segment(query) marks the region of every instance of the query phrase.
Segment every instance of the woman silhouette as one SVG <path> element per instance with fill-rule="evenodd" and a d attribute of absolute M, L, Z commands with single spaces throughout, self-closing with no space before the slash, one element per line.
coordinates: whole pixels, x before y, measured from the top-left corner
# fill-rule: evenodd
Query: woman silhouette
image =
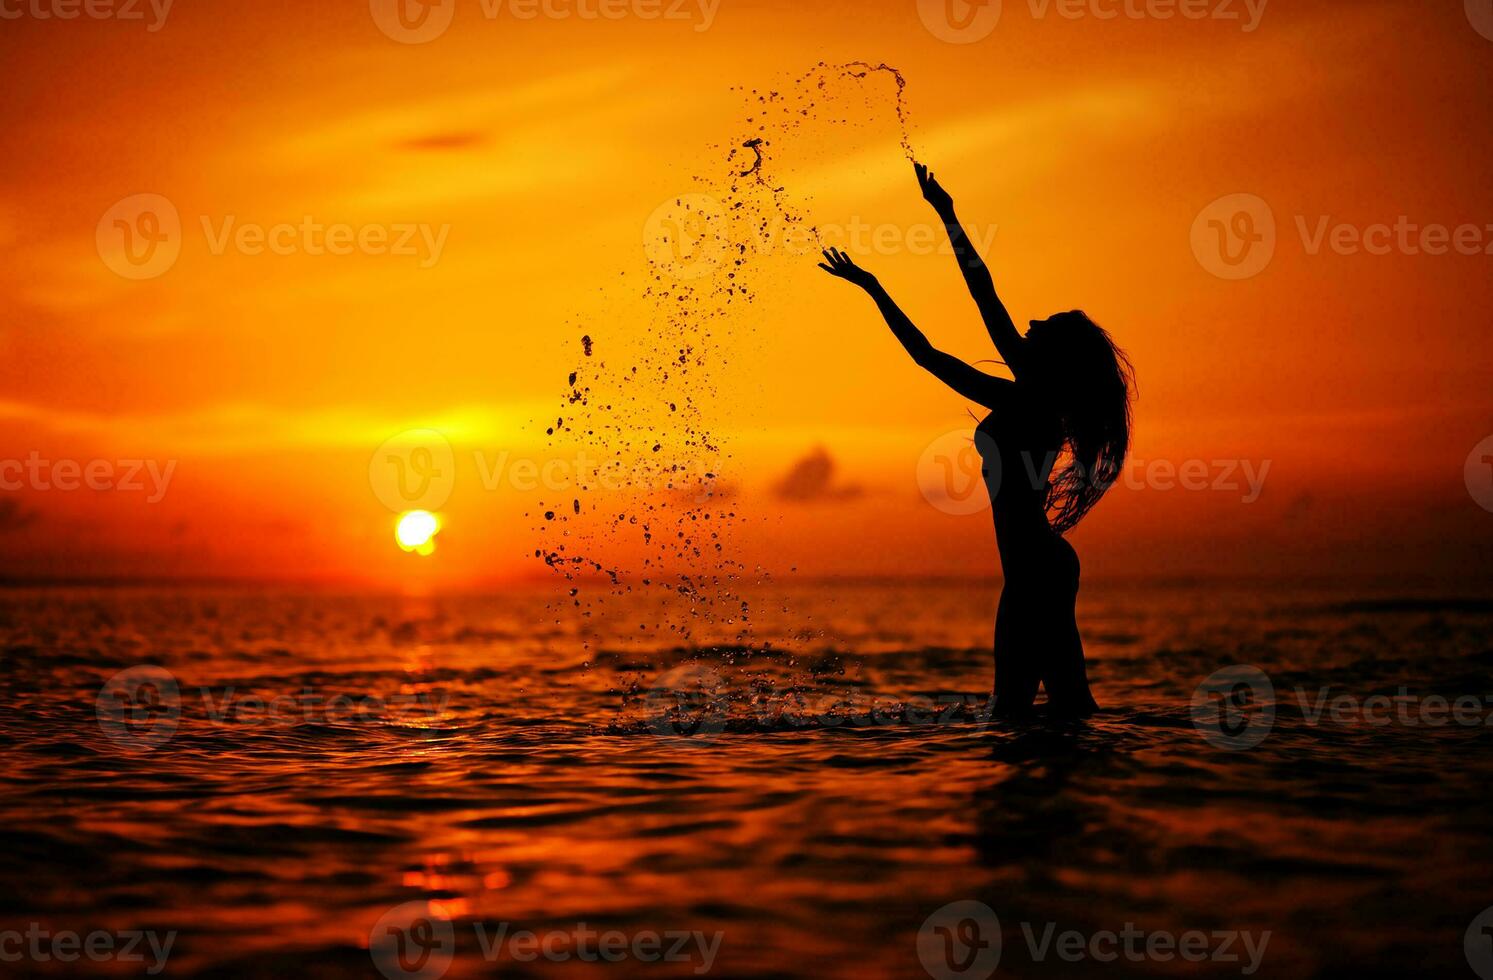
<path fill-rule="evenodd" d="M 1133 381 L 1130 362 L 1105 331 L 1078 310 L 1031 323 L 1023 339 L 997 295 L 988 269 L 955 217 L 952 199 L 922 164 L 914 164 L 923 195 L 943 220 L 965 279 L 991 337 L 1015 381 L 988 375 L 933 347 L 873 276 L 836 249 L 827 250 L 821 268 L 864 289 L 872 297 L 895 335 L 916 362 L 961 395 L 992 410 L 976 429 L 975 440 L 990 497 L 1004 583 L 996 618 L 994 642 L 996 710 L 1008 715 L 1032 709 L 1039 685 L 1045 687 L 1050 714 L 1081 717 L 1097 709 L 1090 692 L 1075 611 L 1080 562 L 1064 537 L 1088 512 L 1118 476 L 1129 446 Z"/>

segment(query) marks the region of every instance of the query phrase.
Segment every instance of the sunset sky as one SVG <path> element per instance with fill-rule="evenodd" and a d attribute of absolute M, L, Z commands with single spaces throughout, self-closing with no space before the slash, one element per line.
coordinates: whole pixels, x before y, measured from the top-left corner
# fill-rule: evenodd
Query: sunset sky
<path fill-rule="evenodd" d="M 242 579 L 474 586 L 543 574 L 536 514 L 562 497 L 482 479 L 497 457 L 543 462 L 587 334 L 614 369 L 656 335 L 645 241 L 650 214 L 722 169 L 725 149 L 756 135 L 770 139 L 765 170 L 820 227 L 879 226 L 891 237 L 856 251 L 936 344 L 973 361 L 994 356 L 951 257 L 899 242 L 931 221 L 901 147 L 890 76 L 843 81 L 855 118 L 807 117 L 790 133 L 756 132 L 748 93 L 784 89 L 819 62 L 887 62 L 906 76 L 910 142 L 953 194 L 1018 322 L 1080 307 L 1110 329 L 1138 367 L 1136 462 L 1167 465 L 1240 460 L 1235 489 L 1117 488 L 1074 534 L 1088 575 L 1487 576 L 1493 517 L 1469 494 L 1463 467 L 1493 426 L 1493 110 L 1493 40 L 1477 31 L 1478 4 L 1295 0 L 1267 5 L 1250 32 L 1240 20 L 1061 15 L 1060 5 L 1008 0 L 989 37 L 962 45 L 940 39 L 914 0 L 689 3 L 690 18 L 591 18 L 597 0 L 554 1 L 567 17 L 486 16 L 481 0 L 444 0 L 450 28 L 424 44 L 400 43 L 380 28 L 381 2 L 218 4 L 180 0 L 156 30 L 146 21 L 38 18 L 29 2 L 0 24 L 5 97 L 0 103 L 0 461 L 143 462 L 140 491 L 42 488 L 29 476 L 0 490 L 0 577 Z M 913 367 L 865 298 L 782 243 L 757 260 L 757 295 L 714 333 L 699 407 L 727 456 L 713 460 L 738 514 L 733 559 L 800 575 L 985 574 L 995 567 L 988 512 L 945 514 L 920 492 L 919 459 L 940 436 L 972 427 L 968 405 Z M 393 541 L 394 513 L 370 484 L 370 461 L 385 441 L 408 429 L 440 430 L 453 448 L 455 479 L 435 555 L 405 554 Z M 1255 194 L 1276 220 L 1274 259 L 1251 278 L 1220 278 L 1194 250 L 1194 223 L 1214 200 Z M 180 215 L 179 258 L 156 278 L 125 278 L 101 247 L 117 203 L 138 194 L 162 195 Z M 416 230 L 409 254 L 314 254 L 298 236 L 284 255 L 217 240 L 231 228 L 304 223 Z M 1331 227 L 1398 223 L 1466 230 L 1464 250 L 1333 248 Z M 1265 475 L 1250 503 L 1246 471 Z M 601 541 L 624 562 L 631 543 Z"/>

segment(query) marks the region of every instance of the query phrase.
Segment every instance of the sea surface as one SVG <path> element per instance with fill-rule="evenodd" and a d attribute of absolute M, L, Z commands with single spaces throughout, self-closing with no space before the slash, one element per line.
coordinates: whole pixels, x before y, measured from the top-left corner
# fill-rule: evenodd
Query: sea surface
<path fill-rule="evenodd" d="M 1352 587 L 1086 585 L 1079 608 L 1100 715 L 1082 724 L 988 718 L 993 582 L 773 584 L 744 592 L 743 622 L 703 616 L 687 630 L 660 627 L 688 596 L 621 596 L 586 612 L 551 586 L 460 597 L 349 597 L 226 590 L 64 589 L 0 591 L 1 881 L 0 930 L 174 935 L 165 962 L 10 959 L 0 934 L 0 974 L 268 977 L 531 976 L 909 977 L 984 976 L 998 953 L 997 976 L 1474 976 L 1479 915 L 1492 906 L 1493 600 Z"/>

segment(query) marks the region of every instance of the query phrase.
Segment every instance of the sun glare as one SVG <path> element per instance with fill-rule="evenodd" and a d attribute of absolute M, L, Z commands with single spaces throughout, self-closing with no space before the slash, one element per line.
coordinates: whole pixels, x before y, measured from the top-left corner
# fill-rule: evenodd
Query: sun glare
<path fill-rule="evenodd" d="M 396 540 L 403 550 L 425 556 L 432 554 L 435 549 L 435 535 L 441 530 L 441 523 L 436 515 L 427 511 L 411 511 L 401 515 L 397 523 L 395 532 Z"/>

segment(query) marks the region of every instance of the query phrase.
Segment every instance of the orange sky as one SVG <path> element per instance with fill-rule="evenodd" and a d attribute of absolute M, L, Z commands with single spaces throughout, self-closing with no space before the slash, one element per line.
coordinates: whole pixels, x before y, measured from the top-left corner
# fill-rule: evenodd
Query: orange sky
<path fill-rule="evenodd" d="M 1018 321 L 1080 306 L 1113 331 L 1139 369 L 1136 458 L 1144 463 L 1234 460 L 1266 472 L 1261 492 L 1117 488 L 1076 533 L 1088 575 L 1484 574 L 1493 521 L 1463 485 L 1467 455 L 1493 432 L 1493 255 L 1344 254 L 1303 241 L 1299 225 L 1474 225 L 1493 243 L 1490 111 L 1493 47 L 1458 4 L 1270 2 L 1252 32 L 1236 21 L 1060 15 L 1056 6 L 1009 0 L 989 38 L 948 44 L 924 26 L 916 3 L 726 1 L 694 19 L 484 16 L 482 0 L 455 0 L 450 29 L 424 45 L 391 41 L 365 4 L 173 5 L 165 22 L 40 18 L 29 0 L 0 25 L 6 96 L 0 104 L 0 374 L 0 460 L 151 461 L 171 478 L 158 502 L 144 491 L 42 489 L 30 477 L 0 489 L 0 577 L 282 578 L 469 585 L 536 573 L 538 492 L 484 485 L 479 469 L 500 455 L 541 462 L 584 332 L 616 360 L 651 337 L 644 238 L 647 218 L 749 135 L 743 90 L 782 88 L 818 62 L 885 61 L 905 73 L 913 145 L 952 191 Z M 912 367 L 865 299 L 781 245 L 761 257 L 758 298 L 715 337 L 704 413 L 730 459 L 715 461 L 741 515 L 732 557 L 803 574 L 984 573 L 995 567 L 987 513 L 946 515 L 919 493 L 918 459 L 941 434 L 970 427 L 966 405 Z M 852 126 L 817 118 L 776 139 L 767 165 L 816 224 L 845 227 L 859 220 L 903 236 L 930 223 L 901 150 L 888 79 L 875 79 Z M 436 555 L 419 559 L 394 546 L 391 511 L 370 487 L 369 460 L 385 439 L 410 428 L 437 428 L 452 443 L 457 473 Z M 993 356 L 951 257 L 886 243 L 856 252 L 937 343 L 973 361 Z M 1237 192 L 1263 198 L 1279 226 L 1274 260 L 1252 279 L 1213 276 L 1192 249 L 1193 222 L 1208 203 Z M 181 214 L 180 255 L 162 276 L 135 281 L 112 272 L 97 244 L 101 215 L 135 193 L 162 194 Z M 226 226 L 300 224 L 305 215 L 321 225 L 424 227 L 413 254 L 263 254 L 213 241 Z M 805 466 L 790 500 L 779 484 L 819 446 L 835 464 L 828 482 Z"/>

